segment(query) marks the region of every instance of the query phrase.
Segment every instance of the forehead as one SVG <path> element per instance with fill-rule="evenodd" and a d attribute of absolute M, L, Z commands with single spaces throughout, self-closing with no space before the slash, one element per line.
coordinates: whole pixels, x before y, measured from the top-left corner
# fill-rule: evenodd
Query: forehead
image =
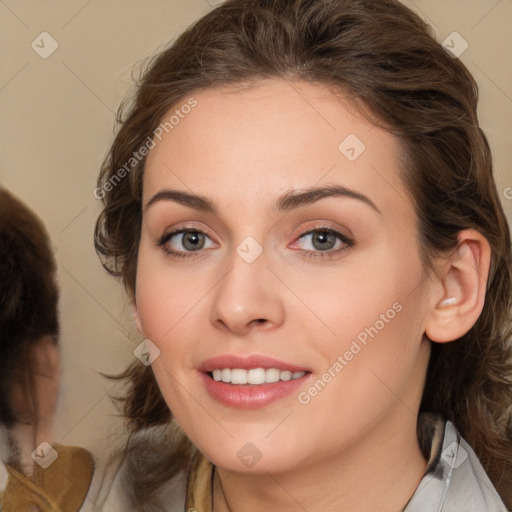
<path fill-rule="evenodd" d="M 336 95 L 324 85 L 271 79 L 246 88 L 234 86 L 208 89 L 197 92 L 173 107 L 162 119 L 163 124 L 174 115 L 173 124 L 168 123 L 167 128 L 148 155 L 144 180 L 144 202 L 163 187 L 171 187 L 195 192 L 223 202 L 239 200 L 242 194 L 246 206 L 253 206 L 272 199 L 288 190 L 324 184 L 337 184 L 364 192 L 385 209 L 393 203 L 410 203 L 399 175 L 400 145 L 392 135 L 370 123 L 341 95 Z M 182 108 L 192 97 L 196 104 L 194 108 Z"/>

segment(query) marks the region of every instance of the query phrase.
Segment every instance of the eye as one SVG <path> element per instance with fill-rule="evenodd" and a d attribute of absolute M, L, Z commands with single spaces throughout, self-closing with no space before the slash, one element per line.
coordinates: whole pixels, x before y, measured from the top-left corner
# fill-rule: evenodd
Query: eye
<path fill-rule="evenodd" d="M 345 235 L 331 228 L 325 227 L 319 227 L 305 232 L 300 235 L 298 240 L 304 240 L 303 249 L 300 251 L 308 257 L 317 258 L 323 258 L 325 259 L 334 257 L 344 251 L 354 246 L 354 241 L 349 238 Z"/>
<path fill-rule="evenodd" d="M 331 228 L 325 227 L 320 227 L 303 232 L 299 237 L 297 241 L 306 240 L 300 252 L 309 257 L 325 259 L 332 258 L 353 246 L 354 242 L 345 235 Z M 157 245 L 162 248 L 166 254 L 172 257 L 194 257 L 203 254 L 206 250 L 215 246 L 208 235 L 204 232 L 196 228 L 180 228 L 162 236 Z"/>
<path fill-rule="evenodd" d="M 158 246 L 162 248 L 166 253 L 174 257 L 192 257 L 199 254 L 186 254 L 189 253 L 197 253 L 202 254 L 204 249 L 210 248 L 215 245 L 205 246 L 206 241 L 210 239 L 207 234 L 200 230 L 196 229 L 181 228 L 165 234 L 158 242 Z"/>

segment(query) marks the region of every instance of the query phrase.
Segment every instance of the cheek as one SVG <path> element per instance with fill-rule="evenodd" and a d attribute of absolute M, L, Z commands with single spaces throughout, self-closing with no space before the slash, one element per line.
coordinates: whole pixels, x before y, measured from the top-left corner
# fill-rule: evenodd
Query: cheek
<path fill-rule="evenodd" d="M 325 401 L 338 400 L 350 411 L 364 403 L 372 407 L 394 401 L 394 393 L 399 395 L 405 392 L 405 386 L 416 366 L 423 333 L 423 317 L 424 289 L 422 285 L 423 271 L 420 263 L 414 258 L 401 260 L 390 252 L 388 257 L 383 256 L 366 267 L 366 273 L 354 273 L 352 279 L 344 281 L 347 287 L 345 294 L 338 292 L 338 300 L 333 297 L 341 283 L 330 283 L 329 293 L 333 300 L 326 305 L 325 314 L 326 321 L 337 335 L 324 338 L 330 341 L 324 350 L 328 357 L 329 368 L 338 361 L 336 382 L 324 396 Z M 350 388 L 350 394 L 343 393 Z"/>
<path fill-rule="evenodd" d="M 201 294 L 197 281 L 188 272 L 181 272 L 171 267 L 162 255 L 155 251 L 147 248 L 142 240 L 138 258 L 136 286 L 136 298 L 137 312 L 145 337 L 150 339 L 162 350 L 165 341 L 172 338 L 174 333 L 181 328 L 182 322 L 189 321 L 188 316 L 193 314 L 194 305 L 199 301 Z"/>
<path fill-rule="evenodd" d="M 334 273 L 318 287 L 311 287 L 308 296 L 308 304 L 318 315 L 325 327 L 318 330 L 316 337 L 317 350 L 322 352 L 326 369 L 333 366 L 341 355 L 344 378 L 336 379 L 340 386 L 357 382 L 360 391 L 352 394 L 363 400 L 365 394 L 372 393 L 372 386 L 382 386 L 370 369 L 386 380 L 399 386 L 408 376 L 415 363 L 423 333 L 423 312 L 424 293 L 422 285 L 424 273 L 415 248 L 412 243 L 409 248 L 382 247 L 373 254 L 360 259 L 349 271 Z"/>
<path fill-rule="evenodd" d="M 340 261 L 339 268 L 333 268 L 304 276 L 294 276 L 291 271 L 285 278 L 298 297 L 302 298 L 309 308 L 309 317 L 315 315 L 325 328 L 319 329 L 319 335 L 323 332 L 327 338 L 351 339 L 375 324 L 379 331 L 396 321 L 397 309 L 402 309 L 412 298 L 411 293 L 422 281 L 422 269 L 413 246 L 408 254 L 383 244 L 373 250 L 356 255 L 345 263 Z"/>

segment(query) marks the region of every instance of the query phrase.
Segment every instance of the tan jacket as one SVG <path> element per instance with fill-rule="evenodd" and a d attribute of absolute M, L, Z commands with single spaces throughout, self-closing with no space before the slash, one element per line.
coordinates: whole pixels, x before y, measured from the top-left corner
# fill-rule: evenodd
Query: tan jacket
<path fill-rule="evenodd" d="M 0 464 L 0 510 L 7 512 L 80 512 L 90 490 L 94 468 L 93 458 L 87 450 L 77 447 L 54 445 L 52 452 L 52 458 L 46 461 L 48 465 L 42 461 L 42 465 L 34 464 L 33 477 L 30 479 L 8 464 L 4 463 Z"/>

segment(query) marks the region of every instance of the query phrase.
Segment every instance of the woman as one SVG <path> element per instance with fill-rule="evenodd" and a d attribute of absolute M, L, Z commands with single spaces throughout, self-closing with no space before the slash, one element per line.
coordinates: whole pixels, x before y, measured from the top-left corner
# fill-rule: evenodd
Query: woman
<path fill-rule="evenodd" d="M 60 358 L 57 268 L 50 238 L 42 221 L 29 207 L 5 188 L 0 187 L 0 454 L 0 509 L 6 511 L 73 512 L 81 510 L 90 488 L 94 467 L 92 455 L 82 447 L 64 446 L 54 441 L 54 421 L 60 385 Z"/>
<path fill-rule="evenodd" d="M 134 305 L 136 326 L 146 341 L 137 361 L 121 377 L 130 383 L 123 407 L 133 434 L 109 500 L 124 500 L 124 509 L 226 511 L 278 510 L 503 511 L 512 505 L 511 364 L 509 343 L 511 287 L 509 230 L 493 180 L 490 149 L 477 121 L 477 86 L 465 66 L 436 43 L 424 22 L 397 1 L 341 0 L 229 0 L 199 20 L 153 61 L 144 75 L 102 169 L 96 193 L 105 203 L 94 233 L 96 248 L 108 271 L 122 278 Z"/>

